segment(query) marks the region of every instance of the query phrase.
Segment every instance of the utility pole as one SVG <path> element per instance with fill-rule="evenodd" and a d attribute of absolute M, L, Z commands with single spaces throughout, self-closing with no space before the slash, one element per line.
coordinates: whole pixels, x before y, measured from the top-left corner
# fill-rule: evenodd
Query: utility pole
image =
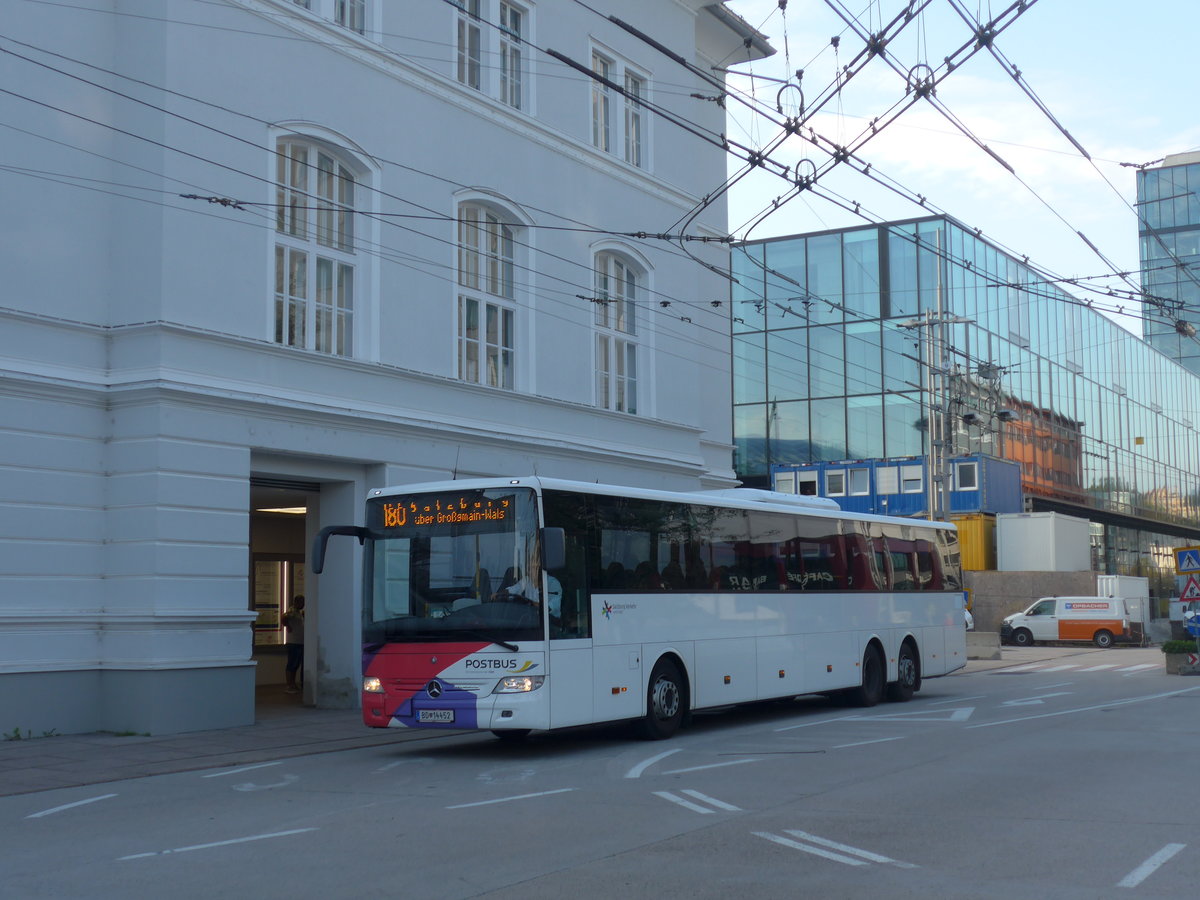
<path fill-rule="evenodd" d="M 928 398 L 927 417 L 928 442 L 926 452 L 928 518 L 943 521 L 948 520 L 947 461 L 953 450 L 950 410 L 952 399 L 950 385 L 951 369 L 947 362 L 948 325 L 973 323 L 971 319 L 947 314 L 943 307 L 943 293 L 939 267 L 939 276 L 936 294 L 936 306 L 934 310 L 925 310 L 922 318 L 899 323 L 899 327 L 909 329 L 922 328 L 924 371 L 923 384 Z"/>

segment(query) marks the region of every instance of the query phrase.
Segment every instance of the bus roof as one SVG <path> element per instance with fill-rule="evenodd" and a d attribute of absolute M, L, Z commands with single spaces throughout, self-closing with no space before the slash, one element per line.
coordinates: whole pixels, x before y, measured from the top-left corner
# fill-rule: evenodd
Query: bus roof
<path fill-rule="evenodd" d="M 511 487 L 525 487 L 540 491 L 545 489 L 619 497 L 641 498 L 671 502 L 778 512 L 805 513 L 821 517 L 897 523 L 954 529 L 954 523 L 861 513 L 846 513 L 832 499 L 749 488 L 736 488 L 681 492 L 532 476 L 479 478 L 421 483 L 404 484 L 369 490 L 367 498 L 419 493 Z"/>

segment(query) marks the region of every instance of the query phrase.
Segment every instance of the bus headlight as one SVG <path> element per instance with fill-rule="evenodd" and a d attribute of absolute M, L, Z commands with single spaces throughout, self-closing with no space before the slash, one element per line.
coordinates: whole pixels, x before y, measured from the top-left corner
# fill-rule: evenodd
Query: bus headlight
<path fill-rule="evenodd" d="M 383 693 L 384 691 L 381 679 L 377 677 L 370 676 L 363 679 L 363 692 L 374 693 Z"/>
<path fill-rule="evenodd" d="M 532 676 L 526 675 L 519 676 L 508 676 L 501 679 L 494 689 L 494 693 L 522 693 L 536 690 L 542 686 L 545 676 L 537 675 Z"/>

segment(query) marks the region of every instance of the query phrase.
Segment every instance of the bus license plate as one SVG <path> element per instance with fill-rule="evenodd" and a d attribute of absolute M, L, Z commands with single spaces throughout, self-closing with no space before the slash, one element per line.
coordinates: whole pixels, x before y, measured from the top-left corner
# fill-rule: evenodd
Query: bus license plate
<path fill-rule="evenodd" d="M 454 723 L 455 719 L 455 711 L 450 709 L 442 710 L 426 710 L 418 710 L 418 722 Z"/>

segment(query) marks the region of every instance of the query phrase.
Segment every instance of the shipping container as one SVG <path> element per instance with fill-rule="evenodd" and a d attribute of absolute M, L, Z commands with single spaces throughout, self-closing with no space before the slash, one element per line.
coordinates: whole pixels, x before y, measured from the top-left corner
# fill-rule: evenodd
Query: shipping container
<path fill-rule="evenodd" d="M 962 515 L 951 515 L 951 521 L 957 525 L 962 566 L 963 570 L 978 571 L 996 570 L 995 526 L 995 517 L 985 513 L 974 513 Z"/>
<path fill-rule="evenodd" d="M 1052 512 L 1037 512 L 996 515 L 996 532 L 997 568 L 1001 571 L 1031 571 L 1074 572 L 1091 570 L 1090 521 Z"/>

